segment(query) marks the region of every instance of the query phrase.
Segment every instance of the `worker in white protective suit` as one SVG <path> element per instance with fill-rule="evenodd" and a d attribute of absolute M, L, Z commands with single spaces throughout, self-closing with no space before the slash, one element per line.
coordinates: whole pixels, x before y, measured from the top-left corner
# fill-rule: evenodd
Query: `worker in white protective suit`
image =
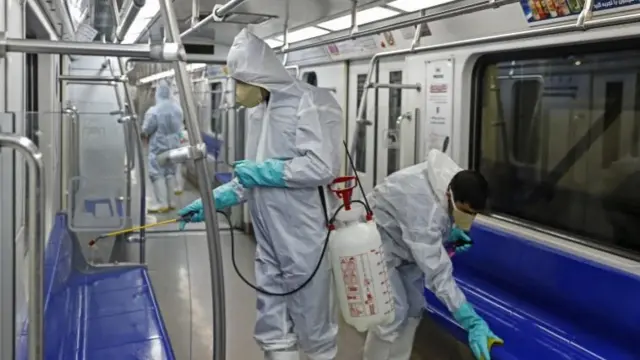
<path fill-rule="evenodd" d="M 257 244 L 255 263 L 255 273 L 257 286 L 269 292 L 284 293 L 299 287 L 311 276 L 320 256 L 327 233 L 318 187 L 325 189 L 339 173 L 342 131 L 342 110 L 329 91 L 316 88 L 295 79 L 289 74 L 268 45 L 244 28 L 236 37 L 228 55 L 228 75 L 236 80 L 236 102 L 248 108 L 248 130 L 246 142 L 246 159 L 234 164 L 235 177 L 232 181 L 213 190 L 216 208 L 220 210 L 247 200 L 251 215 Z M 294 294 L 283 297 L 257 294 L 257 317 L 254 336 L 268 360 L 299 360 L 299 348 L 312 360 L 334 360 L 337 352 L 337 313 L 332 310 L 332 280 L 327 256 L 309 284 Z M 198 200 L 180 211 L 180 215 L 195 214 L 190 221 L 203 221 L 202 201 Z"/>
<path fill-rule="evenodd" d="M 152 185 L 154 202 L 148 207 L 149 212 L 166 212 L 174 208 L 175 202 L 172 197 L 175 186 L 176 165 L 172 164 L 159 165 L 156 158 L 160 153 L 180 147 L 180 132 L 183 121 L 183 114 L 179 105 L 172 99 L 170 86 L 165 81 L 161 81 L 155 91 L 156 104 L 146 111 L 142 128 L 143 136 L 148 139 L 148 172 Z"/>
<path fill-rule="evenodd" d="M 182 173 L 183 169 L 182 164 L 176 164 L 176 176 L 175 187 L 173 190 L 175 195 L 181 195 L 184 190 L 184 178 Z M 189 142 L 188 138 L 188 134 L 186 130 L 183 126 L 180 132 L 180 146 L 187 146 Z"/>
<path fill-rule="evenodd" d="M 389 324 L 376 327 L 368 332 L 364 352 L 364 360 L 410 360 L 414 337 L 423 311 L 425 302 L 423 294 L 425 285 L 444 303 L 460 325 L 468 331 L 469 345 L 476 358 L 490 360 L 489 349 L 491 344 L 503 341 L 493 334 L 484 320 L 477 315 L 454 280 L 452 272 L 452 263 L 443 243 L 450 242 L 470 243 L 468 233 L 476 213 L 485 209 L 488 193 L 488 183 L 478 172 L 461 169 L 450 157 L 438 150 L 430 150 L 425 162 L 395 172 L 378 185 L 368 197 L 383 243 L 395 305 L 395 319 Z"/>

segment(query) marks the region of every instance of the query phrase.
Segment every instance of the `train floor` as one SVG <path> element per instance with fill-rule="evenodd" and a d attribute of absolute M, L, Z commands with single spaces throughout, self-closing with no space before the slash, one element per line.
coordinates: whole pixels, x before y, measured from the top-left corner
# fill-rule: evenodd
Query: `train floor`
<path fill-rule="evenodd" d="M 212 304 L 208 253 L 205 233 L 202 224 L 190 224 L 186 231 L 178 232 L 174 223 L 147 231 L 146 260 L 154 289 L 177 360 L 191 360 L 212 359 Z M 229 231 L 221 231 L 225 287 L 227 330 L 227 359 L 260 360 L 264 357 L 252 337 L 255 316 L 255 292 L 243 283 L 234 271 L 231 260 L 231 241 Z M 430 319 L 425 319 L 419 328 L 414 345 L 411 360 L 473 360 L 469 350 L 435 325 Z M 364 336 L 348 325 L 341 323 L 339 341 L 339 354 L 337 360 L 361 360 Z M 250 237 L 237 231 L 235 235 L 237 260 L 240 270 L 248 279 L 253 280 L 253 264 L 255 241 Z M 184 193 L 177 198 L 178 208 L 199 197 L 194 188 L 187 183 Z M 177 216 L 173 213 L 154 216 L 158 221 Z M 220 216 L 219 221 L 221 229 L 229 228 L 226 220 Z M 134 185 L 134 200 L 138 194 Z"/>

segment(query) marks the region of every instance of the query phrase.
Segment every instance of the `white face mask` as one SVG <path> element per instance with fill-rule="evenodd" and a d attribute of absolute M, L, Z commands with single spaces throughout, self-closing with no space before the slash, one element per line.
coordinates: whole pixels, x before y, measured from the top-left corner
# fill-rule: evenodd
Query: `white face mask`
<path fill-rule="evenodd" d="M 260 104 L 263 100 L 263 93 L 261 88 L 256 86 L 239 82 L 236 82 L 236 87 L 235 91 L 236 95 L 236 102 L 239 104 L 248 108 L 252 108 Z"/>
<path fill-rule="evenodd" d="M 476 215 L 465 212 L 457 208 L 454 197 L 453 192 L 450 192 L 451 201 L 452 207 L 452 214 L 454 223 L 457 227 L 466 232 L 469 231 L 474 220 Z"/>

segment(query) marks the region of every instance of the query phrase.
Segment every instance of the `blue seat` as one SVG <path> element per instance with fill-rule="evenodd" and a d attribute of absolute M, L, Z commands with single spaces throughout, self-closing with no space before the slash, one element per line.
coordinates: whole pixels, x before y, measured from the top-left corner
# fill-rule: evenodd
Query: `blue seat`
<path fill-rule="evenodd" d="M 45 273 L 44 288 L 45 320 L 44 327 L 45 349 L 45 359 L 50 360 L 83 359 L 100 360 L 143 359 L 174 360 L 175 358 L 153 291 L 146 267 L 133 265 L 128 265 L 100 268 L 94 268 L 84 262 L 74 234 L 67 230 L 67 215 L 58 214 L 45 253 Z M 18 348 L 18 359 L 27 359 L 27 333 L 26 329 L 22 331 Z"/>
<path fill-rule="evenodd" d="M 218 158 L 224 141 L 219 139 L 211 133 L 202 132 L 202 137 L 206 147 L 208 155 L 209 153 L 217 163 L 222 163 Z M 228 182 L 232 180 L 233 174 L 230 172 L 216 172 L 215 178 L 219 183 L 223 184 Z"/>
<path fill-rule="evenodd" d="M 476 245 L 465 254 L 454 257 L 454 277 L 479 314 L 485 318 L 494 332 L 505 340 L 505 346 L 496 346 L 492 352 L 492 359 L 504 360 L 517 359 L 609 359 L 624 360 L 639 359 L 637 342 L 640 335 L 640 308 L 636 305 L 640 296 L 640 278 L 594 262 L 491 228 L 476 224 L 472 229 L 472 237 Z M 425 291 L 428 314 L 460 340 L 466 343 L 466 333 L 457 325 L 448 311 L 429 291 Z"/>

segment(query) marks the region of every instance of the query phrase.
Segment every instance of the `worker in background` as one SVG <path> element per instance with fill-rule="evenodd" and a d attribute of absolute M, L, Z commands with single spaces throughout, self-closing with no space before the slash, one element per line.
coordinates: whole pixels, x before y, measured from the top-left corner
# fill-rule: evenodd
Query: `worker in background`
<path fill-rule="evenodd" d="M 148 154 L 149 165 L 148 170 L 152 185 L 154 201 L 148 208 L 149 212 L 166 212 L 173 208 L 175 204 L 171 198 L 175 187 L 175 178 L 176 168 L 174 164 L 159 165 L 156 159 L 157 154 L 180 147 L 180 132 L 183 121 L 183 114 L 181 108 L 171 96 L 171 89 L 168 83 L 161 81 L 158 85 L 155 92 L 156 104 L 147 110 L 145 114 L 142 130 L 144 137 L 148 138 L 149 147 Z"/>
<path fill-rule="evenodd" d="M 244 28 L 236 37 L 229 51 L 227 65 L 227 74 L 236 80 L 236 102 L 248 108 L 248 132 L 246 142 L 246 159 L 234 164 L 235 179 L 213 190 L 216 208 L 220 210 L 247 200 L 257 243 L 255 262 L 255 273 L 257 286 L 269 292 L 284 293 L 297 288 L 310 278 L 322 252 L 327 230 L 318 188 L 326 188 L 339 173 L 341 164 L 342 110 L 329 91 L 316 88 L 297 80 L 290 75 L 267 44 Z M 333 297 L 330 268 L 326 256 L 319 269 L 309 284 L 296 293 L 285 297 L 257 294 L 257 318 L 254 335 L 267 360 L 299 360 L 298 347 L 312 360 L 333 360 L 337 353 L 337 316 L 330 305 Z M 203 221 L 202 201 L 198 200 L 181 210 L 179 214 L 197 213 L 190 221 Z"/>
<path fill-rule="evenodd" d="M 482 175 L 476 172 L 462 169 L 450 158 L 440 150 L 430 150 L 425 162 L 395 172 L 378 185 L 368 197 L 383 243 L 395 305 L 395 319 L 389 324 L 377 327 L 368 332 L 364 352 L 364 360 L 410 360 L 414 337 L 422 314 L 425 302 L 423 292 L 425 285 L 445 304 L 456 320 L 468 333 L 469 346 L 476 358 L 490 360 L 489 348 L 492 343 L 502 343 L 501 339 L 492 333 L 487 324 L 473 309 L 454 280 L 451 260 L 444 246 L 446 242 L 469 241 L 468 232 L 476 214 L 485 209 L 488 196 L 488 184 Z"/>
<path fill-rule="evenodd" d="M 175 195 L 182 195 L 184 188 L 184 180 L 182 172 L 182 164 L 178 163 L 176 166 L 176 178 L 175 187 L 173 190 Z M 188 145 L 189 140 L 188 139 L 188 134 L 185 128 L 183 123 L 180 133 L 180 146 Z"/>

